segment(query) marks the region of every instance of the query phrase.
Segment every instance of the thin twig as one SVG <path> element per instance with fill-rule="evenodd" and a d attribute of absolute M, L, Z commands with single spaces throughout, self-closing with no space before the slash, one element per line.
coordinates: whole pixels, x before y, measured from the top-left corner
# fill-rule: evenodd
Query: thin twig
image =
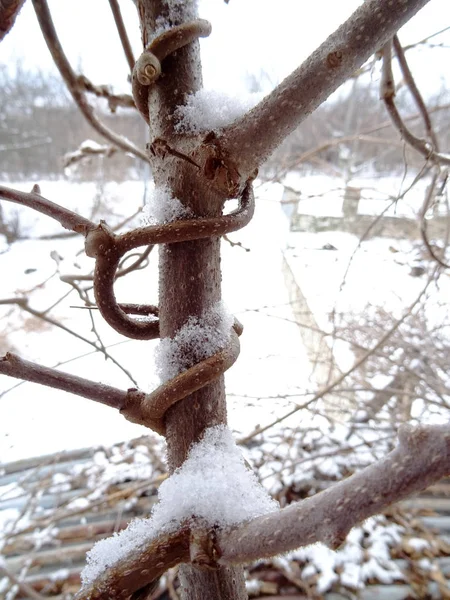
<path fill-rule="evenodd" d="M 17 190 L 0 185 L 0 198 L 29 207 L 56 220 L 66 229 L 86 235 L 89 230 L 94 229 L 96 225 L 91 221 L 65 208 L 46 199 L 34 190 L 28 193 Z"/>
<path fill-rule="evenodd" d="M 429 112 L 421 94 L 417 86 L 414 78 L 410 69 L 402 46 L 397 35 L 395 35 L 393 39 L 393 44 L 403 77 L 405 83 L 409 89 L 419 111 L 419 112 L 423 119 L 427 133 L 433 146 L 434 151 L 439 152 L 439 146 L 437 138 L 433 128 Z"/>
<path fill-rule="evenodd" d="M 101 122 L 95 114 L 93 108 L 88 102 L 75 74 L 64 52 L 57 35 L 46 0 L 32 0 L 35 11 L 44 37 L 52 57 L 74 100 L 90 125 L 106 139 L 124 151 L 130 153 L 146 162 L 149 162 L 147 155 L 129 140 L 123 136 L 118 135 Z"/>
<path fill-rule="evenodd" d="M 133 53 L 131 46 L 124 23 L 120 9 L 119 4 L 117 0 L 109 0 L 109 2 L 116 26 L 129 68 L 131 73 L 134 67 L 135 61 Z"/>
<path fill-rule="evenodd" d="M 392 122 L 404 141 L 428 160 L 441 165 L 450 165 L 450 156 L 435 151 L 432 143 L 418 137 L 412 133 L 406 125 L 397 108 L 395 101 L 395 86 L 392 69 L 391 48 L 391 43 L 386 43 L 381 51 L 383 59 L 382 68 L 382 75 L 380 85 L 380 95 L 385 105 Z"/>
<path fill-rule="evenodd" d="M 426 284 L 412 304 L 408 308 L 403 315 L 378 341 L 373 347 L 368 350 L 346 371 L 329 384 L 320 390 L 309 400 L 303 404 L 294 408 L 280 417 L 271 422 L 267 426 L 259 427 L 247 436 L 239 440 L 239 444 L 245 444 L 258 435 L 266 431 L 301 410 L 302 410 L 312 403 L 315 402 L 333 390 L 353 372 L 357 370 L 368 358 L 379 350 L 406 319 L 411 313 L 414 308 L 418 304 L 433 280 L 433 277 L 430 277 Z"/>
<path fill-rule="evenodd" d="M 118 389 L 108 385 L 88 380 L 69 373 L 46 367 L 30 361 L 23 359 L 16 355 L 8 352 L 5 356 L 0 358 L 0 373 L 16 378 L 58 389 L 95 401 L 120 410 L 125 404 L 129 392 Z"/>
<path fill-rule="evenodd" d="M 96 343 L 67 327 L 58 321 L 48 316 L 44 313 L 36 310 L 30 307 L 26 298 L 8 298 L 4 299 L 0 299 L 0 305 L 13 304 L 17 305 L 23 310 L 35 316 L 56 327 L 61 329 L 67 333 L 88 344 L 103 354 L 106 358 L 110 360 L 130 379 L 134 386 L 137 386 L 137 382 L 128 370 L 119 363 L 106 349 L 99 347 Z"/>

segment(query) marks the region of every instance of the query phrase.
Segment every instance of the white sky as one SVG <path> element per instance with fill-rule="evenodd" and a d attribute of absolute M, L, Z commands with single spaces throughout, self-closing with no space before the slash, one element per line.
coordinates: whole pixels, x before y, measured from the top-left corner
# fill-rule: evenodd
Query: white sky
<path fill-rule="evenodd" d="M 205 86 L 236 92 L 245 89 L 245 73 L 258 73 L 263 69 L 268 72 L 273 80 L 280 80 L 305 59 L 311 51 L 333 31 L 361 4 L 362 0 L 251 0 L 230 0 L 228 5 L 222 0 L 199 0 L 200 16 L 208 18 L 213 26 L 213 32 L 209 39 L 202 41 Z M 79 67 L 96 83 L 112 83 L 127 91 L 127 67 L 116 33 L 108 2 L 104 0 L 50 0 L 50 6 L 58 33 L 68 56 L 74 66 Z M 13 30 L 0 45 L 0 65 L 22 58 L 26 66 L 52 69 L 51 59 L 39 31 L 31 2 L 27 2 L 19 17 Z M 401 42 L 411 43 L 450 25 L 450 0 L 432 0 L 401 32 Z M 434 53 L 432 61 L 422 52 L 414 53 L 419 76 L 426 77 L 428 86 L 439 87 L 441 78 L 447 76 L 445 65 L 448 61 L 448 49 Z M 126 21 L 136 56 L 139 52 L 140 40 L 136 10 L 132 0 L 122 0 L 121 9 Z M 450 46 L 450 34 L 436 41 L 447 41 Z M 86 14 L 92 17 L 86 21 Z"/>

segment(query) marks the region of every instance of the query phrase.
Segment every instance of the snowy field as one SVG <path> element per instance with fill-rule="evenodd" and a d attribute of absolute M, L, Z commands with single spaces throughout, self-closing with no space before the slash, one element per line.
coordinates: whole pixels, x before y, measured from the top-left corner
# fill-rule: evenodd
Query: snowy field
<path fill-rule="evenodd" d="M 230 235 L 231 239 L 248 247 L 250 252 L 223 242 L 223 280 L 224 300 L 229 311 L 241 320 L 245 328 L 240 359 L 227 375 L 227 388 L 230 393 L 230 423 L 238 432 L 250 433 L 256 425 L 271 419 L 279 408 L 268 402 L 258 405 L 240 400 L 240 396 L 270 395 L 288 392 L 301 386 L 307 368 L 298 330 L 292 320 L 281 269 L 282 251 L 289 225 L 279 207 L 282 186 L 259 187 L 256 217 L 246 230 Z M 5 462 L 28 456 L 97 444 L 106 444 L 144 434 L 144 428 L 130 423 L 110 408 L 57 391 L 26 383 L 3 395 L 0 402 L 0 460 Z M 61 330 L 41 322 L 11 306 L 1 307 L 5 322 L 13 323 L 8 329 L 8 341 L 2 352 L 10 347 L 24 358 L 117 386 L 125 389 L 133 384 L 122 371 L 101 355 L 92 353 L 92 348 Z M 56 251 L 60 258 L 58 268 L 61 274 L 88 273 L 94 262 L 80 254 L 83 246 L 81 236 L 65 240 L 28 240 L 15 243 L 0 256 L 4 276 L 1 293 L 2 299 L 25 294 L 53 275 L 58 265 L 51 256 Z M 142 342 L 126 340 L 103 323 L 101 317 L 94 314 L 95 325 L 110 353 L 132 374 L 139 386 L 146 390 L 153 390 L 158 384 L 152 355 L 158 342 L 146 342 L 146 352 L 142 352 Z M 117 281 L 116 296 L 123 302 L 157 303 L 157 253 L 151 255 L 149 267 Z M 88 216 L 97 189 L 94 184 L 73 184 L 61 182 L 41 182 L 42 195 Z M 143 194 L 142 183 L 128 182 L 120 185 L 114 184 L 105 186 L 105 192 L 111 203 L 115 222 L 120 221 L 125 211 L 132 213 L 140 206 Z M 76 294 L 72 293 L 48 314 L 93 341 L 88 311 L 72 307 L 83 305 Z M 58 224 L 32 211 L 3 203 L 10 213 L 19 213 L 25 234 L 35 237 L 60 232 Z M 30 306 L 43 311 L 70 290 L 56 275 L 30 295 Z M 16 380 L 1 376 L 0 389 L 4 391 L 17 384 Z M 264 306 L 275 307 L 277 319 L 265 316 Z M 10 183 L 11 187 L 29 191 L 31 184 Z"/>
<path fill-rule="evenodd" d="M 358 312 L 369 303 L 383 307 L 398 317 L 420 292 L 424 280 L 410 277 L 410 267 L 419 250 L 411 242 L 376 238 L 359 246 L 356 236 L 338 232 L 312 233 L 290 233 L 287 219 L 281 208 L 283 185 L 273 183 L 256 185 L 257 207 L 255 218 L 247 228 L 229 236 L 249 250 L 223 242 L 223 295 L 226 306 L 244 325 L 240 359 L 226 375 L 230 424 L 239 436 L 251 433 L 256 426 L 268 423 L 303 399 L 305 390 L 312 388 L 308 377 L 311 369 L 298 328 L 294 323 L 284 276 L 281 268 L 284 255 L 294 271 L 318 323 L 326 329 L 327 315 L 334 308 Z M 65 393 L 26 383 L 8 391 L 18 381 L 1 376 L 0 389 L 4 394 L 0 400 L 0 461 L 5 462 L 28 456 L 128 439 L 144 433 L 144 428 L 131 424 L 112 409 Z M 1 298 L 10 298 L 36 288 L 30 296 L 30 306 L 38 310 L 46 310 L 70 290 L 60 279 L 60 275 L 89 272 L 93 261 L 83 256 L 81 236 L 65 240 L 28 240 L 16 242 L 0 255 L 3 278 Z M 2 342 L 2 353 L 10 348 L 25 358 L 125 389 L 134 384 L 122 370 L 82 341 L 9 305 L 2 307 L 3 322 L 7 323 L 7 341 Z M 99 315 L 93 314 L 95 326 L 109 352 L 132 375 L 139 387 L 147 391 L 159 385 L 153 357 L 157 342 L 143 342 L 126 340 L 103 323 Z M 285 183 L 302 191 L 301 212 L 313 214 L 339 215 L 342 207 L 343 181 L 324 177 L 291 175 Z M 99 191 L 94 183 L 40 182 L 43 196 L 88 216 Z M 152 253 L 149 267 L 118 280 L 115 291 L 121 302 L 157 303 L 157 255 Z M 365 187 L 361 212 L 378 215 L 409 184 L 398 177 L 357 181 Z M 143 185 L 137 181 L 120 184 L 106 184 L 103 191 L 113 216 L 107 220 L 112 224 L 138 209 L 143 199 Z M 81 300 L 73 292 L 47 313 L 90 340 L 95 340 L 88 310 L 80 310 Z M 19 215 L 23 234 L 35 237 L 61 232 L 58 224 L 30 210 L 3 202 L 6 213 Z M 424 187 L 414 186 L 401 202 L 391 208 L 392 214 L 412 216 L 421 205 Z M 343 346 L 340 357 L 346 368 L 353 362 L 353 355 Z M 448 298 L 448 278 L 441 278 L 439 296 Z M 13 188 L 29 190 L 32 184 L 11 184 Z M 322 250 L 325 243 L 334 245 L 335 251 Z M 298 415 L 290 423 L 297 425 Z M 106 215 L 100 211 L 96 219 Z"/>

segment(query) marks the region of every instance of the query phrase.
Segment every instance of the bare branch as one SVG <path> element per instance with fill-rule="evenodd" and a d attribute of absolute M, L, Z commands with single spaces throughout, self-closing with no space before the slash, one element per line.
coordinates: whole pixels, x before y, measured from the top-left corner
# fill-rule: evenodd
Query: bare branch
<path fill-rule="evenodd" d="M 284 139 L 291 132 L 359 67 L 389 39 L 393 34 L 430 0 L 412 0 L 408 2 L 387 0 L 367 0 L 297 69 L 278 86 L 252 110 L 225 130 L 219 139 L 222 148 L 239 167 L 239 171 L 244 178 L 263 162 Z"/>
<path fill-rule="evenodd" d="M 426 191 L 424 202 L 419 216 L 420 220 L 420 231 L 422 239 L 431 257 L 440 265 L 446 269 L 450 269 L 450 265 L 438 256 L 428 237 L 427 226 L 427 220 L 426 218 L 427 212 L 434 198 L 436 190 L 437 183 L 439 176 L 439 171 L 436 170 Z M 442 253 L 445 254 L 445 247 Z"/>
<path fill-rule="evenodd" d="M 0 199 L 6 200 L 29 207 L 56 220 L 66 229 L 86 235 L 89 230 L 94 229 L 96 225 L 89 220 L 61 206 L 46 199 L 40 195 L 39 190 L 35 192 L 35 188 L 29 193 L 19 191 L 0 185 Z"/>
<path fill-rule="evenodd" d="M 159 578 L 166 570 L 183 562 L 189 562 L 190 556 L 190 537 L 191 533 L 189 527 L 183 527 L 177 532 L 159 537 L 152 541 L 146 546 L 135 551 L 124 560 L 109 569 L 88 586 L 84 586 L 75 597 L 74 600 L 110 600 L 127 596 L 139 590 Z"/>
<path fill-rule="evenodd" d="M 114 113 L 119 106 L 127 108 L 137 108 L 131 95 L 125 94 L 113 94 L 109 85 L 95 85 L 84 75 L 78 75 L 78 82 L 80 89 L 93 94 L 98 97 L 106 99 L 111 112 Z"/>
<path fill-rule="evenodd" d="M 159 321 L 143 321 L 130 318 L 121 308 L 116 299 L 114 291 L 114 283 L 118 266 L 124 253 L 142 245 L 162 243 L 177 243 L 220 236 L 244 227 L 252 218 L 254 210 L 254 197 L 251 182 L 248 182 L 239 200 L 239 207 L 228 215 L 181 220 L 160 225 L 139 228 L 116 236 L 104 222 L 89 232 L 86 238 L 86 254 L 96 259 L 94 278 L 94 292 L 97 305 L 104 319 L 118 332 L 134 339 L 154 339 L 159 336 Z"/>
<path fill-rule="evenodd" d="M 119 5 L 118 0 L 109 0 L 109 2 L 116 26 L 121 42 L 130 71 L 130 73 L 132 72 L 134 67 L 135 61 L 132 49 L 123 20 Z"/>
<path fill-rule="evenodd" d="M 93 128 L 109 141 L 125 152 L 128 152 L 141 159 L 148 162 L 148 158 L 145 153 L 126 138 L 117 134 L 111 130 L 103 123 L 98 118 L 95 114 L 93 108 L 87 100 L 83 92 L 77 77 L 66 57 L 57 35 L 46 0 L 32 0 L 35 11 L 44 37 L 52 57 L 74 100 L 82 113 Z"/>
<path fill-rule="evenodd" d="M 393 44 L 403 77 L 405 83 L 408 87 L 425 124 L 426 130 L 435 151 L 439 151 L 439 146 L 437 138 L 433 128 L 429 112 L 418 88 L 410 69 L 402 46 L 397 35 L 395 35 L 393 39 Z"/>
<path fill-rule="evenodd" d="M 391 42 L 387 42 L 382 49 L 383 66 L 382 64 L 382 76 L 380 84 L 380 96 L 384 102 L 389 115 L 395 127 L 400 134 L 403 140 L 428 160 L 440 165 L 450 165 L 450 156 L 435 151 L 432 143 L 417 137 L 408 129 L 399 112 L 395 103 L 395 86 L 392 69 L 391 52 Z M 416 102 L 418 98 L 414 95 Z"/>
<path fill-rule="evenodd" d="M 4 357 L 0 357 L 0 373 L 12 377 L 58 389 L 95 401 L 120 410 L 125 404 L 129 392 L 120 390 L 110 386 L 85 379 L 72 374 L 47 367 L 38 364 L 21 358 L 13 353 L 7 353 Z"/>
<path fill-rule="evenodd" d="M 315 496 L 289 506 L 281 511 L 260 517 L 230 532 L 219 532 L 218 545 L 222 552 L 221 564 L 243 563 L 271 556 L 320 541 L 336 549 L 344 540 L 351 528 L 370 516 L 378 513 L 391 504 L 425 488 L 450 473 L 450 427 L 446 425 L 434 425 L 413 427 L 409 425 L 402 425 L 399 430 L 399 445 L 383 459 Z"/>
<path fill-rule="evenodd" d="M 15 20 L 19 12 L 23 5 L 25 0 L 0 0 L 0 42 L 7 35 L 12 28 L 15 22 Z"/>
<path fill-rule="evenodd" d="M 62 323 L 48 316 L 45 311 L 38 311 L 29 306 L 27 298 L 23 297 L 12 298 L 0 299 L 0 305 L 13 304 L 17 305 L 23 310 L 64 331 L 69 334 L 93 347 L 97 351 L 102 353 L 106 358 L 110 360 L 129 378 L 133 385 L 137 385 L 136 381 L 128 370 L 123 367 L 105 348 L 100 346 L 92 341 L 66 326 Z"/>

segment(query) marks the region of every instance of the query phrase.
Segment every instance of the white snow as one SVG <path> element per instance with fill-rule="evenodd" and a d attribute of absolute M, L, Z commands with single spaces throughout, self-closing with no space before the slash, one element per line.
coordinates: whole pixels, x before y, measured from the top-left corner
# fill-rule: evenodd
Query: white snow
<path fill-rule="evenodd" d="M 184 206 L 179 199 L 173 197 L 168 187 L 164 186 L 160 186 L 151 190 L 146 204 L 143 210 L 142 217 L 143 225 L 164 224 L 180 219 L 186 219 L 192 216 L 192 212 L 189 208 Z"/>
<path fill-rule="evenodd" d="M 103 570 L 121 560 L 135 550 L 148 543 L 159 534 L 172 532 L 185 522 L 195 520 L 196 524 L 207 527 L 218 526 L 224 529 L 278 509 L 278 504 L 271 498 L 258 482 L 254 474 L 246 467 L 241 452 L 236 446 L 231 433 L 224 425 L 208 429 L 200 442 L 192 446 L 187 459 L 159 488 L 159 502 L 153 509 L 150 519 L 136 519 L 123 531 L 97 543 L 87 555 L 87 564 L 82 573 L 83 585 L 89 585 Z"/>
<path fill-rule="evenodd" d="M 232 123 L 256 105 L 262 98 L 262 94 L 253 94 L 238 96 L 230 96 L 223 92 L 215 90 L 201 89 L 195 94 L 188 97 L 185 105 L 178 107 L 175 112 L 175 116 L 178 120 L 176 127 L 177 132 L 198 133 L 212 131 L 216 131 Z"/>
<path fill-rule="evenodd" d="M 233 316 L 228 313 L 220 302 L 203 314 L 201 318 L 191 316 L 178 332 L 175 337 L 162 339 L 158 347 L 156 358 L 156 363 L 161 381 L 165 382 L 191 367 L 198 362 L 214 354 L 226 346 L 230 337 L 230 332 L 234 321 Z"/>

